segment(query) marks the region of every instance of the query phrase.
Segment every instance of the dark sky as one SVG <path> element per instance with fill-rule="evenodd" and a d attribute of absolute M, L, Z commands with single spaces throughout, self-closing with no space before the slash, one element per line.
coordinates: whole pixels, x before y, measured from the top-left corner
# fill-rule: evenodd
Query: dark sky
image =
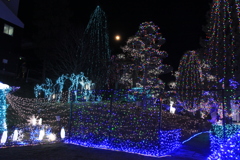
<path fill-rule="evenodd" d="M 169 57 L 165 59 L 165 63 L 172 65 L 176 71 L 181 56 L 188 50 L 192 50 L 200 48 L 199 41 L 200 37 L 205 37 L 201 27 L 206 24 L 206 17 L 207 11 L 209 11 L 211 0 L 137 0 L 139 1 L 131 0 L 88 0 L 84 1 L 76 0 L 69 0 L 71 8 L 74 14 L 72 20 L 76 23 L 81 24 L 86 26 L 90 17 L 97 5 L 99 5 L 105 12 L 107 17 L 109 33 L 110 43 L 112 50 L 124 45 L 129 36 L 133 36 L 137 31 L 140 24 L 146 21 L 152 21 L 160 27 L 160 31 L 166 40 L 161 49 L 167 51 Z M 31 15 L 33 11 L 29 6 L 31 5 L 30 0 L 21 0 L 19 9 L 20 15 L 27 28 L 29 22 L 31 21 L 26 16 Z M 116 34 L 120 34 L 122 37 L 122 41 L 117 42 L 113 39 Z"/>

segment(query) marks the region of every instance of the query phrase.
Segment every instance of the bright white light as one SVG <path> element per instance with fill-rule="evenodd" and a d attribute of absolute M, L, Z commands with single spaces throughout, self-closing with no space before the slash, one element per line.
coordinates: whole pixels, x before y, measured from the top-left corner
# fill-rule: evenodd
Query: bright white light
<path fill-rule="evenodd" d="M 6 89 L 10 88 L 9 85 L 5 84 L 4 85 L 1 81 L 0 83 L 0 89 Z"/>
<path fill-rule="evenodd" d="M 43 138 L 45 134 L 45 133 L 44 129 L 41 129 L 40 131 L 38 140 L 40 140 L 40 142 Z"/>
<path fill-rule="evenodd" d="M 4 131 L 1 138 L 1 143 L 4 144 L 6 143 L 7 137 L 7 132 L 9 131 Z"/>
<path fill-rule="evenodd" d="M 65 131 L 63 126 L 61 129 L 61 130 L 60 134 L 62 139 L 66 138 L 65 137 Z"/>
<path fill-rule="evenodd" d="M 27 120 L 30 126 L 31 125 L 36 126 L 37 122 L 37 117 L 34 116 L 36 115 L 31 115 L 33 116 L 28 118 L 30 119 Z"/>
<path fill-rule="evenodd" d="M 13 141 L 17 141 L 18 139 L 18 130 L 16 128 L 14 131 L 13 137 Z"/>
<path fill-rule="evenodd" d="M 48 137 L 50 141 L 55 141 L 56 139 L 56 135 L 52 133 L 51 134 L 50 133 Z"/>
<path fill-rule="evenodd" d="M 173 101 L 170 101 L 170 113 L 175 114 L 176 108 L 172 107 L 174 103 Z"/>
<path fill-rule="evenodd" d="M 42 125 L 42 119 L 41 117 L 38 121 L 38 125 Z"/>
<path fill-rule="evenodd" d="M 119 35 L 118 35 L 114 38 L 118 41 L 121 39 Z"/>

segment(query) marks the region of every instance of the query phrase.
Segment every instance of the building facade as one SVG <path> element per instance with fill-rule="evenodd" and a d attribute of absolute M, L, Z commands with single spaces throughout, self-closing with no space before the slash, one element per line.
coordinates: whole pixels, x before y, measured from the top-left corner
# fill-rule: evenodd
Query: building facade
<path fill-rule="evenodd" d="M 0 71 L 4 71 L 13 73 L 17 73 L 18 66 L 18 62 L 20 57 L 21 41 L 21 39 L 23 32 L 24 25 L 22 21 L 17 16 L 19 4 L 19 0 L 0 0 Z"/>

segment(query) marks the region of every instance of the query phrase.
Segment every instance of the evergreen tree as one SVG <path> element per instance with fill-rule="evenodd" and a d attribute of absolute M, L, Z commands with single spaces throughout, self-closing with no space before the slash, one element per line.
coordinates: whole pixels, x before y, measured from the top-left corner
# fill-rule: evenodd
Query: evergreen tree
<path fill-rule="evenodd" d="M 83 36 L 83 40 L 82 49 L 80 57 L 82 65 L 86 67 L 82 70 L 83 71 L 85 75 L 95 83 L 97 89 L 101 89 L 106 86 L 108 74 L 110 58 L 109 38 L 108 34 L 107 21 L 105 13 L 100 7 L 101 6 L 97 6 L 90 18 L 90 19 Z"/>
<path fill-rule="evenodd" d="M 239 43 L 240 15 L 240 2 L 237 0 L 213 0 L 212 4 L 209 18 L 209 22 L 205 29 L 206 33 L 206 42 L 204 46 L 205 50 L 204 58 L 205 62 L 204 63 L 210 67 L 210 73 L 215 77 L 214 84 L 207 85 L 209 89 L 218 89 L 223 92 L 219 92 L 219 98 L 223 102 L 223 105 L 230 109 L 230 100 L 236 98 L 238 86 L 238 81 L 240 80 L 239 67 L 240 63 L 239 62 Z M 224 96 L 224 99 L 221 97 Z"/>
<path fill-rule="evenodd" d="M 164 89 L 165 85 L 163 81 L 159 79 L 159 75 L 171 72 L 172 68 L 168 65 L 162 63 L 163 58 L 167 58 L 167 52 L 159 50 L 161 46 L 165 42 L 165 38 L 162 37 L 161 33 L 158 32 L 160 28 L 152 22 L 145 22 L 140 25 L 138 32 L 134 36 L 129 38 L 126 45 L 122 48 L 124 53 L 125 54 L 118 55 L 120 59 L 125 59 L 127 63 L 124 64 L 125 72 L 121 79 L 122 84 L 126 82 L 132 87 L 140 87 L 145 90 L 160 89 Z"/>
<path fill-rule="evenodd" d="M 185 109 L 191 112 L 193 112 L 199 109 L 202 92 L 202 90 L 203 84 L 201 79 L 202 77 L 201 66 L 201 62 L 196 51 L 189 51 L 185 53 L 180 61 L 180 63 L 178 69 L 178 75 L 176 78 L 176 86 L 178 98 L 179 101 Z"/>

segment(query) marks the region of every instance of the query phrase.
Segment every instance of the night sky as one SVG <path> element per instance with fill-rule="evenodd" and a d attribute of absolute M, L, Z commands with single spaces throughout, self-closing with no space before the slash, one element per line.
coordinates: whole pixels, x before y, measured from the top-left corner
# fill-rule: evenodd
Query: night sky
<path fill-rule="evenodd" d="M 137 31 L 140 24 L 146 21 L 152 21 L 160 27 L 160 31 L 166 40 L 161 49 L 167 51 L 169 57 L 164 60 L 164 62 L 173 66 L 175 71 L 177 69 L 181 56 L 188 50 L 192 50 L 200 48 L 200 44 L 199 43 L 200 37 L 204 38 L 204 33 L 202 30 L 202 26 L 207 24 L 206 17 L 208 10 L 209 12 L 211 0 L 140 0 L 136 1 L 130 0 L 112 1 L 104 1 L 88 0 L 84 1 L 74 0 L 69 0 L 71 9 L 73 12 L 72 22 L 86 26 L 90 17 L 98 4 L 105 12 L 107 17 L 110 42 L 110 46 L 113 51 L 119 52 L 119 48 L 124 45 L 129 36 L 133 36 Z M 29 29 L 31 25 L 31 16 L 33 11 L 31 8 L 31 0 L 20 0 L 19 15 L 24 24 L 26 29 Z M 120 42 L 115 41 L 114 37 L 117 34 L 121 35 L 122 39 Z"/>

